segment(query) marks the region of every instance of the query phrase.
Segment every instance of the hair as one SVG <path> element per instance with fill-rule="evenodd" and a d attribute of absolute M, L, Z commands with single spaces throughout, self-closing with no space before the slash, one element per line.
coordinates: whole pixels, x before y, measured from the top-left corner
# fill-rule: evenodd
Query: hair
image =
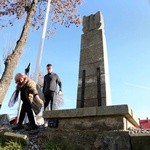
<path fill-rule="evenodd" d="M 47 68 L 48 67 L 52 66 L 52 64 L 47 64 Z"/>
<path fill-rule="evenodd" d="M 15 80 L 19 79 L 17 78 L 22 78 L 26 79 L 27 77 L 28 76 L 22 73 L 17 73 L 15 76 Z"/>

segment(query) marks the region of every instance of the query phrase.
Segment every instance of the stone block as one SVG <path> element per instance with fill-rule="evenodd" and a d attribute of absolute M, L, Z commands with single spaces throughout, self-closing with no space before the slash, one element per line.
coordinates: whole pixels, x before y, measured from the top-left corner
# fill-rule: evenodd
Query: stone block
<path fill-rule="evenodd" d="M 89 76 L 85 77 L 85 87 L 88 86 L 97 86 L 98 82 L 97 84 L 97 76 L 93 75 L 94 76 Z M 104 88 L 103 90 L 105 90 L 105 76 L 104 74 L 101 74 L 100 78 L 101 88 Z M 78 88 L 82 87 L 82 78 L 79 78 L 78 84 Z M 96 90 L 97 92 L 97 88 L 93 88 Z"/>
<path fill-rule="evenodd" d="M 25 145 L 29 143 L 29 140 L 27 135 L 16 133 L 10 132 L 6 132 L 5 131 L 4 136 L 6 140 L 17 141 L 21 142 L 24 146 Z"/>
<path fill-rule="evenodd" d="M 95 13 L 97 14 L 92 14 L 89 16 L 84 16 L 83 19 L 83 32 L 86 33 L 90 31 L 97 30 L 98 29 L 103 25 L 102 16 L 100 13 L 100 12 Z"/>
<path fill-rule="evenodd" d="M 103 44 L 104 43 L 100 42 L 95 45 L 94 44 L 89 46 L 90 47 L 87 47 L 81 48 L 81 50 L 80 54 L 83 54 L 84 55 L 86 53 L 92 54 L 94 57 L 94 53 L 102 57 L 104 56 L 103 51 Z M 81 56 L 82 56 L 83 55 L 81 55 Z"/>
<path fill-rule="evenodd" d="M 66 149 L 83 150 L 131 150 L 130 139 L 129 133 L 124 131 L 106 131 L 102 132 L 92 131 L 84 131 L 86 130 L 81 131 L 75 130 L 77 131 L 69 131 L 71 130 L 64 131 L 56 129 L 55 130 L 47 129 L 45 132 L 40 134 L 40 139 L 38 140 L 42 141 L 43 145 L 46 145 L 46 143 L 51 143 L 49 142 L 56 143 L 58 144 L 56 145 L 63 145 L 65 150 Z M 47 137 L 49 138 L 44 138 Z M 70 149 L 69 147 L 70 145 Z M 44 147 L 43 148 L 44 150 Z"/>
<path fill-rule="evenodd" d="M 111 121 L 110 124 L 108 120 L 114 120 L 114 123 L 113 130 L 115 130 L 115 128 L 121 130 L 126 130 L 130 127 L 138 126 L 139 125 L 139 121 L 137 117 L 134 116 L 134 119 L 130 113 L 131 109 L 127 106 L 129 105 L 117 105 L 113 106 L 105 106 L 93 107 L 77 108 L 79 109 L 62 110 L 46 111 L 43 113 L 43 117 L 46 119 L 51 118 L 58 118 L 59 120 L 59 127 L 63 127 L 60 125 L 65 123 L 68 119 L 70 123 L 73 129 L 74 129 L 74 125 L 73 125 L 76 121 L 76 124 L 80 124 L 81 127 L 82 125 L 85 127 L 82 123 L 83 122 L 87 121 L 91 122 L 95 117 L 95 124 L 97 124 L 102 127 L 103 125 L 107 124 L 107 128 L 108 126 L 112 126 Z M 92 127 L 86 129 L 89 129 L 93 127 L 93 124 Z M 105 130 L 105 127 L 102 129 Z M 118 124 L 120 124 L 119 126 L 118 128 Z M 106 121 L 106 122 L 104 121 L 105 119 Z M 63 121 L 64 119 L 65 121 Z M 116 124 L 116 128 L 115 126 Z"/>
<path fill-rule="evenodd" d="M 138 126 L 139 124 L 139 119 L 136 117 L 131 108 L 130 109 L 128 105 L 111 105 L 113 106 L 108 106 L 104 107 L 106 106 L 97 107 L 97 115 L 103 115 L 101 116 L 106 115 L 121 115 L 126 117 L 129 121 L 130 122 L 135 126 Z"/>
<path fill-rule="evenodd" d="M 131 140 L 132 150 L 150 150 L 150 134 L 146 134 L 142 133 L 143 134 L 131 135 Z"/>
<path fill-rule="evenodd" d="M 89 107 L 87 108 L 82 108 L 74 109 L 58 110 L 48 111 L 44 111 L 43 116 L 45 118 L 70 118 L 79 117 L 94 116 L 96 115 L 96 107 Z"/>
<path fill-rule="evenodd" d="M 106 98 L 104 97 L 103 99 L 101 96 L 100 102 L 97 101 L 99 100 L 97 98 L 93 99 L 95 98 L 91 99 L 85 99 L 84 103 L 84 107 L 92 107 L 99 106 L 99 103 L 100 103 L 100 106 L 106 106 Z"/>
<path fill-rule="evenodd" d="M 97 98 L 95 99 L 85 99 L 84 103 L 84 107 L 95 107 L 95 105 L 98 106 L 98 99 Z M 101 97 L 101 106 L 106 106 L 106 97 Z M 77 100 L 77 108 L 81 108 L 81 100 Z"/>
<path fill-rule="evenodd" d="M 97 45 L 97 43 L 99 43 L 103 41 L 103 36 L 102 38 L 103 34 L 102 36 L 102 30 L 93 30 L 92 32 L 88 32 L 88 33 L 82 35 L 81 38 L 81 50 L 83 48 L 90 47 L 92 45 Z"/>
<path fill-rule="evenodd" d="M 87 76 L 89 77 L 85 77 L 85 86 L 96 86 L 97 84 L 97 77 L 95 76 Z M 78 82 L 78 88 L 81 88 L 82 86 L 82 78 L 80 78 Z M 96 89 L 95 89 L 96 91 L 98 90 Z"/>
<path fill-rule="evenodd" d="M 70 118 L 63 119 L 59 119 L 59 127 L 60 129 L 79 130 L 83 130 L 81 131 L 86 130 L 99 131 L 103 131 L 118 130 L 122 130 L 124 129 L 123 118 L 121 117 L 106 117 L 108 118 L 103 117 L 99 118 L 100 117 L 88 117 L 84 118 L 76 118 L 68 119 Z"/>
<path fill-rule="evenodd" d="M 100 50 L 98 49 L 97 49 L 94 47 L 88 47 L 88 49 L 87 47 L 85 51 L 87 52 L 82 52 L 82 48 L 81 50 L 80 57 L 81 58 L 80 61 L 80 65 L 85 65 L 98 62 L 99 60 L 99 62 L 103 62 L 104 61 L 103 58 L 104 60 L 102 53 L 98 53 L 96 52 Z"/>
<path fill-rule="evenodd" d="M 84 99 L 86 100 L 87 99 L 97 99 L 97 85 L 93 86 L 86 86 L 85 89 L 85 95 Z M 97 106 L 96 104 L 95 106 Z M 90 107 L 90 106 L 89 105 L 89 107 Z M 92 107 L 92 106 L 91 105 L 91 107 Z"/>
<path fill-rule="evenodd" d="M 97 85 L 93 86 L 86 86 L 85 91 L 84 103 L 84 107 L 93 107 L 98 106 L 98 94 L 97 92 L 99 91 L 96 91 Z M 102 90 L 100 94 L 101 94 L 101 99 L 100 97 L 101 101 L 101 106 L 106 106 L 106 95 L 105 90 L 101 88 L 101 90 Z M 78 93 L 77 98 L 78 96 L 77 103 L 77 108 L 80 108 L 81 106 L 81 87 L 78 88 Z"/>
<path fill-rule="evenodd" d="M 97 68 L 99 68 L 100 66 L 101 74 L 104 74 L 104 63 L 102 62 L 103 63 L 97 62 L 94 63 L 82 65 L 80 67 L 79 74 L 79 78 L 82 78 L 83 70 L 86 70 L 86 76 L 98 75 L 97 74 Z"/>
<path fill-rule="evenodd" d="M 84 103 L 84 107 L 93 107 L 98 106 L 98 102 L 97 98 L 90 99 L 86 98 L 88 99 L 85 99 Z"/>

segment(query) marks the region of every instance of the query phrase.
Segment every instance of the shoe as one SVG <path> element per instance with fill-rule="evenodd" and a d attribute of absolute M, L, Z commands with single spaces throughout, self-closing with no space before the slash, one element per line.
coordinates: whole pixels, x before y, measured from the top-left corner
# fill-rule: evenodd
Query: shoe
<path fill-rule="evenodd" d="M 24 129 L 24 126 L 20 124 L 18 124 L 11 129 L 13 130 L 20 130 Z"/>
<path fill-rule="evenodd" d="M 38 128 L 38 126 L 36 125 L 29 125 L 26 129 L 26 131 L 37 130 Z"/>

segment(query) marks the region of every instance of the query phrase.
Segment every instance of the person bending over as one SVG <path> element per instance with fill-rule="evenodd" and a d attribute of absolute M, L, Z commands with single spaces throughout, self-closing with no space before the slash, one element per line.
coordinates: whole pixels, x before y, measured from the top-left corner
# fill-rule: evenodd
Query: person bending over
<path fill-rule="evenodd" d="M 20 92 L 22 103 L 23 101 L 21 108 L 18 124 L 14 127 L 11 129 L 16 130 L 22 129 L 24 128 L 23 123 L 26 113 L 27 114 L 30 126 L 29 124 L 29 127 L 25 130 L 33 130 L 38 128 L 35 122 L 33 113 L 31 104 L 33 100 L 33 99 L 37 99 L 35 100 L 42 105 L 44 105 L 43 102 L 43 100 L 39 98 L 38 92 L 36 88 L 36 83 L 31 79 L 27 77 L 27 75 L 21 73 L 17 73 L 15 77 L 15 81 L 17 85 L 16 87 Z"/>

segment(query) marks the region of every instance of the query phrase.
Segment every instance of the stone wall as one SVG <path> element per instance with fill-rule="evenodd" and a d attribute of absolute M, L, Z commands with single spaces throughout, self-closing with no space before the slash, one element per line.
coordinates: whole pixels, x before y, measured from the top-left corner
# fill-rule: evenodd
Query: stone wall
<path fill-rule="evenodd" d="M 134 127 L 139 125 L 139 121 L 137 117 L 134 114 L 132 110 L 132 109 L 129 108 L 128 105 L 114 105 L 112 106 L 106 106 L 94 107 L 90 107 L 74 109 L 62 110 L 46 111 L 43 113 L 43 117 L 48 120 L 52 118 L 57 118 L 59 122 L 58 123 L 58 129 L 62 129 L 81 130 L 92 130 L 99 131 L 118 130 L 126 130 L 130 127 Z"/>
<path fill-rule="evenodd" d="M 142 129 L 138 128 L 134 129 L 133 128 L 128 131 L 130 131 L 129 133 L 131 137 L 131 141 L 132 149 L 135 150 L 150 150 L 150 129 Z"/>
<path fill-rule="evenodd" d="M 38 143 L 41 143 L 41 148 L 44 147 L 47 143 L 51 143 L 51 145 L 54 145 L 61 146 L 66 150 L 150 150 L 150 130 L 138 129 L 133 129 L 133 128 L 126 131 L 117 130 L 107 131 L 84 130 L 83 131 L 81 127 L 80 130 L 64 129 L 65 128 L 60 129 L 56 128 L 46 128 L 44 131 L 39 133 L 39 136 Z"/>
<path fill-rule="evenodd" d="M 73 150 L 131 150 L 130 136 L 127 128 L 135 128 L 139 123 L 137 118 L 134 114 L 132 110 L 126 105 L 115 105 L 111 106 L 89 107 L 83 108 L 63 110 L 45 111 L 43 114 L 44 118 L 51 122 L 51 120 L 56 119 L 58 120 L 58 125 L 56 128 L 48 127 L 44 133 L 40 134 L 39 138 L 43 144 L 49 142 L 56 143 L 56 145 L 72 146 Z M 72 150 L 69 147 L 68 150 Z M 67 150 L 67 147 L 64 148 Z"/>
<path fill-rule="evenodd" d="M 131 150 L 130 137 L 128 133 L 129 132 L 121 131 L 116 131 L 106 132 L 108 131 L 102 132 L 87 131 L 83 131 L 75 130 L 77 131 L 65 130 L 67 131 L 54 129 L 49 128 L 49 129 L 40 135 L 39 142 L 43 143 L 43 147 L 46 143 L 50 142 L 57 145 L 63 145 L 63 148 L 64 146 L 66 150 Z"/>

